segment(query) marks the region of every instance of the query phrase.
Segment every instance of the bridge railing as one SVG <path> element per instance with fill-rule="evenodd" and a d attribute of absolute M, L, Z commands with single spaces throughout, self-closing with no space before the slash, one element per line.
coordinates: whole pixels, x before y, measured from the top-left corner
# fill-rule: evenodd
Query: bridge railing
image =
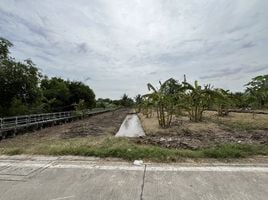
<path fill-rule="evenodd" d="M 66 120 L 74 118 L 84 117 L 95 114 L 110 111 L 115 109 L 108 108 L 110 109 L 96 108 L 94 109 L 90 109 L 79 111 L 56 112 L 52 113 L 47 113 L 37 114 L 25 115 L 9 117 L 0 118 L 0 133 L 3 132 L 11 130 L 16 130 L 21 128 L 28 127 L 35 125 L 37 125 L 64 120 Z"/>

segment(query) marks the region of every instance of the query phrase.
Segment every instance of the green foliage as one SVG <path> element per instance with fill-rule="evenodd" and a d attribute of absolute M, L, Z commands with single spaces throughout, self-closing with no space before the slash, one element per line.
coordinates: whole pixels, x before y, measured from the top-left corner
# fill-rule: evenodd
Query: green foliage
<path fill-rule="evenodd" d="M 106 102 L 99 100 L 97 100 L 96 105 L 97 108 L 106 108 Z"/>
<path fill-rule="evenodd" d="M 41 88 L 43 92 L 44 97 L 50 102 L 50 106 L 52 110 L 52 111 L 56 111 L 69 110 L 71 106 L 71 105 L 68 104 L 68 100 L 70 96 L 70 92 L 68 87 L 64 80 L 60 78 L 55 78 L 48 79 L 47 77 L 41 81 Z M 67 105 L 69 107 L 64 107 Z"/>
<path fill-rule="evenodd" d="M 148 83 L 148 88 L 151 93 L 143 95 L 142 102 L 137 95 L 138 102 L 137 105 L 141 105 L 143 114 L 150 118 L 153 109 L 155 109 L 160 127 L 165 128 L 169 127 L 171 123 L 173 115 L 179 115 L 183 114 L 182 110 L 187 111 L 190 120 L 196 122 L 202 121 L 204 111 L 209 109 L 216 108 L 219 116 L 225 116 L 229 114 L 229 109 L 233 107 L 238 108 L 245 108 L 249 105 L 254 108 L 261 107 L 261 108 L 268 103 L 268 75 L 255 77 L 251 82 L 247 84 L 248 87 L 245 93 L 231 93 L 227 90 L 221 89 L 222 88 L 213 89 L 210 85 L 200 86 L 196 80 L 193 85 L 185 81 L 180 84 L 175 80 L 171 78 L 164 82 L 163 85 L 160 81 L 160 89 L 155 88 L 152 84 Z"/>
<path fill-rule="evenodd" d="M 213 99 L 213 97 L 215 94 L 213 90 L 211 89 L 210 85 L 205 85 L 205 87 L 203 89 L 200 85 L 199 86 L 197 81 L 195 81 L 194 85 L 189 84 L 191 83 L 184 82 L 184 84 L 187 89 L 185 97 L 185 101 L 186 107 L 188 111 L 189 117 L 191 121 L 196 121 L 194 122 L 202 121 L 202 118 L 204 110 L 208 108 Z"/>
<path fill-rule="evenodd" d="M 132 98 L 131 100 L 130 96 L 129 98 L 127 94 L 124 94 L 120 100 L 120 105 L 126 107 L 130 107 L 134 105 L 134 102 Z"/>
<path fill-rule="evenodd" d="M 73 82 L 68 81 L 64 83 L 68 86 L 70 94 L 68 102 L 69 104 L 78 103 L 79 103 L 80 100 L 84 100 L 85 104 L 85 105 L 87 108 L 91 108 L 95 106 L 95 95 L 92 89 L 88 86 L 80 82 L 73 81 Z"/>
<path fill-rule="evenodd" d="M 231 107 L 236 108 L 245 108 L 249 106 L 248 99 L 248 97 L 244 94 L 246 93 L 240 92 L 236 92 L 234 93 L 230 93 L 229 96 L 231 100 L 232 104 Z"/>
<path fill-rule="evenodd" d="M 54 78 L 48 79 L 46 76 L 41 82 L 41 88 L 43 92 L 44 98 L 49 102 L 51 110 L 54 111 L 58 111 L 71 110 L 75 109 L 74 106 L 78 104 L 81 100 L 84 100 L 84 104 L 86 108 L 91 108 L 95 106 L 95 95 L 93 91 L 87 86 L 80 82 L 76 82 L 66 81 L 60 78 L 52 77 Z"/>
<path fill-rule="evenodd" d="M 156 109 L 158 121 L 160 127 L 165 128 L 170 127 L 172 119 L 172 117 L 177 107 L 183 107 L 181 94 L 182 94 L 185 89 L 182 85 L 175 80 L 171 78 L 164 82 L 163 85 L 160 81 L 160 87 L 161 88 L 157 89 L 151 85 L 153 84 L 148 83 L 147 85 L 149 91 L 153 92 L 148 94 L 144 95 L 143 96 L 145 105 L 148 110 L 148 105 L 151 105 Z"/>
<path fill-rule="evenodd" d="M 229 112 L 229 109 L 232 104 L 232 98 L 231 100 L 229 92 L 230 91 L 226 90 L 220 88 L 218 88 L 214 90 L 214 103 L 217 107 L 217 111 L 219 116 L 227 116 Z"/>
<path fill-rule="evenodd" d="M 204 157 L 213 158 L 243 158 L 254 155 L 266 155 L 268 154 L 268 150 L 267 146 L 263 145 L 259 145 L 241 144 L 226 144 L 218 147 L 214 147 L 205 149 L 203 151 Z"/>
<path fill-rule="evenodd" d="M 26 107 L 31 107 L 41 96 L 41 92 L 38 86 L 39 82 L 41 76 L 34 64 L 30 60 L 26 60 L 25 63 L 16 62 L 13 60 L 7 59 L 0 62 L 0 104 L 3 108 L 1 115 L 11 115 L 8 111 L 14 98 L 21 101 Z"/>
<path fill-rule="evenodd" d="M 21 115 L 25 115 L 29 113 L 27 106 L 23 103 L 20 99 L 14 98 L 11 103 L 9 108 L 8 113 L 11 115 L 17 115 L 18 112 Z"/>
<path fill-rule="evenodd" d="M 268 75 L 261 75 L 263 76 L 258 76 L 254 78 L 248 83 L 245 85 L 247 86 L 246 93 L 248 100 L 250 104 L 253 108 L 261 108 L 267 104 L 268 104 Z"/>
<path fill-rule="evenodd" d="M 118 106 L 119 104 L 117 105 L 115 102 L 115 100 L 112 100 L 108 98 L 104 99 L 103 98 L 99 98 L 96 102 L 96 107 L 99 108 L 114 108 Z"/>
<path fill-rule="evenodd" d="M 72 81 L 66 81 L 60 78 L 54 77 L 50 79 L 46 77 L 42 78 L 42 76 L 35 64 L 29 59 L 28 59 L 23 62 L 18 62 L 14 59 L 9 57 L 9 47 L 13 46 L 9 41 L 2 38 L 0 38 L 0 110 L 0 117 L 14 115 L 20 115 L 24 114 L 46 112 L 57 111 L 74 110 L 74 105 L 79 104 L 80 100 L 83 100 L 86 108 L 91 108 L 95 106 L 95 94 L 88 86 L 80 82 Z"/>
<path fill-rule="evenodd" d="M 80 99 L 79 103 L 75 105 L 75 110 L 77 111 L 81 111 L 86 109 L 87 107 L 85 103 L 85 100 Z"/>
<path fill-rule="evenodd" d="M 195 150 L 171 149 L 148 145 L 140 145 L 135 143 L 131 140 L 126 138 L 116 138 L 112 136 L 109 136 L 98 142 L 89 142 L 94 138 L 65 139 L 54 141 L 44 140 L 38 143 L 31 142 L 32 145 L 25 145 L 25 142 L 19 142 L 15 145 L 14 144 L 7 145 L 3 148 L 0 148 L 0 154 L 6 154 L 10 155 L 23 154 L 52 155 L 73 155 L 86 156 L 109 157 L 113 157 L 122 158 L 126 160 L 132 160 L 141 159 L 162 162 L 171 162 L 178 161 L 184 158 L 192 158 L 196 159 L 201 158 L 215 158 L 219 159 L 242 158 L 254 155 L 268 155 L 268 149 L 267 145 L 241 144 L 227 144 L 218 146 Z"/>
<path fill-rule="evenodd" d="M 10 47 L 14 45 L 9 41 L 8 40 L 1 37 L 0 38 L 0 61 L 4 59 L 7 59 L 8 58 L 9 50 Z"/>
<path fill-rule="evenodd" d="M 134 97 L 135 103 L 135 105 L 137 112 L 140 112 L 142 107 L 143 99 L 142 100 L 142 95 L 139 94 Z"/>

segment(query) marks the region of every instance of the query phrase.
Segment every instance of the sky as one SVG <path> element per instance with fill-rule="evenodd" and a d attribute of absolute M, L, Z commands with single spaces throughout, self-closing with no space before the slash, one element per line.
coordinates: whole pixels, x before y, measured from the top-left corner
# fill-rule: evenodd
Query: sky
<path fill-rule="evenodd" d="M 30 0 L 0 0 L 0 36 L 10 40 L 14 45 L 11 49 L 11 56 L 21 61 L 30 57 L 44 75 L 60 77 L 71 80 L 82 81 L 93 89 L 97 97 L 118 99 L 126 92 L 130 97 L 147 92 L 147 83 L 151 83 L 156 86 L 171 77 L 182 82 L 184 73 L 190 83 L 197 79 L 201 85 L 211 83 L 215 88 L 220 87 L 234 91 L 243 91 L 246 83 L 255 76 L 268 73 L 268 1 L 264 0 L 133 0 L 61 0 L 44 0 L 40 1 Z"/>

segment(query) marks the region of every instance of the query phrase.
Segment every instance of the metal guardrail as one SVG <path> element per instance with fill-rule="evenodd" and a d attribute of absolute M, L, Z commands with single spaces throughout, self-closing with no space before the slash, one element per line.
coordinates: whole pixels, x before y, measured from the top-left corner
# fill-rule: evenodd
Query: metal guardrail
<path fill-rule="evenodd" d="M 30 127 L 35 125 L 40 126 L 44 124 L 50 123 L 67 120 L 75 118 L 90 116 L 91 115 L 105 112 L 115 110 L 113 109 L 94 108 L 96 109 L 91 109 L 79 111 L 71 111 L 63 112 L 47 113 L 37 114 L 27 115 L 8 117 L 0 118 L 0 137 L 3 132 L 11 131 L 13 130 L 15 131 L 22 128 Z"/>

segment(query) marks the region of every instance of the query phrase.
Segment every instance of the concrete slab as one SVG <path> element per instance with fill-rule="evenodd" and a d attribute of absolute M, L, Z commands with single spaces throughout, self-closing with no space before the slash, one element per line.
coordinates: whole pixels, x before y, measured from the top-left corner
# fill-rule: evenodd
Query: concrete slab
<path fill-rule="evenodd" d="M 32 157 L 27 160 L 25 158 L 13 160 L 7 158 L 2 162 L 0 162 L 0 166 L 9 166 L 9 170 L 13 169 L 13 175 L 0 174 L 0 200 L 19 200 L 23 199 L 32 200 L 60 200 L 64 199 L 71 200 L 78 200 L 121 199 L 135 199 L 153 200 L 162 199 L 168 200 L 181 199 L 206 199 L 211 200 L 215 199 L 224 200 L 230 199 L 235 200 L 242 199 L 253 200 L 257 199 L 260 200 L 267 199 L 268 193 L 268 163 L 254 164 L 228 164 L 224 163 L 220 164 L 202 164 L 198 163 L 190 164 L 161 164 L 151 163 L 145 166 L 133 166 L 133 164 L 128 162 L 107 162 L 107 160 L 85 159 L 81 157 L 77 160 L 70 157 L 62 159 Z"/>
<path fill-rule="evenodd" d="M 0 165 L 0 171 L 8 167 L 10 166 L 8 165 Z M 0 173 L 1 173 L 2 172 L 0 172 Z"/>
<path fill-rule="evenodd" d="M 4 174 L 0 174 L 0 181 L 5 181 L 3 182 L 10 181 L 25 181 L 26 177 L 27 178 L 26 176 L 12 175 Z"/>
<path fill-rule="evenodd" d="M 26 176 L 30 174 L 39 169 L 41 168 L 39 167 L 22 167 L 14 166 L 10 166 L 6 168 L 4 168 L 4 169 L 0 171 L 0 175 L 11 175 L 22 176 Z"/>
<path fill-rule="evenodd" d="M 0 180 L 0 187 L 1 199 L 16 200 L 22 199 L 33 200 L 52 200 L 59 199 L 82 200 L 112 199 L 118 199 L 131 200 L 140 199 L 141 188 L 143 172 L 141 171 L 125 171 L 117 170 L 111 171 L 92 169 L 91 170 L 85 169 L 64 169 L 54 168 L 45 170 L 45 171 L 24 183 L 18 183 L 2 195 L 2 186 L 3 184 Z"/>
<path fill-rule="evenodd" d="M 246 199 L 248 200 L 253 199 L 263 200 L 267 199 L 268 193 L 268 173 L 256 172 L 243 172 L 235 171 L 237 172 L 215 171 L 148 171 L 146 172 L 143 195 L 143 199 L 150 200 L 184 199 L 191 200 L 230 200 L 228 199 L 237 200 Z"/>

